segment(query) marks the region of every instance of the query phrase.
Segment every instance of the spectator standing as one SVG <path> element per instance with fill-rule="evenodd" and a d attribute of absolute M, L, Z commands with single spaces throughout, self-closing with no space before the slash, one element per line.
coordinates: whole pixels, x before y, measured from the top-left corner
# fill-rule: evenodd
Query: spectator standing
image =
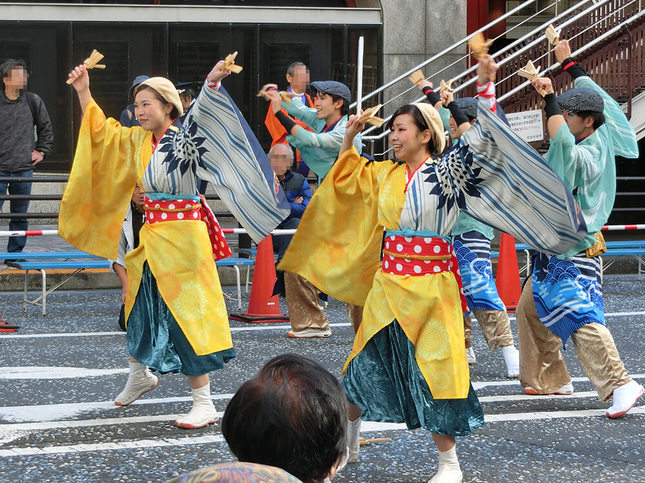
<path fill-rule="evenodd" d="M 51 152 L 53 141 L 52 125 L 45 104 L 39 96 L 26 90 L 28 78 L 28 73 L 25 62 L 21 60 L 9 59 L 0 66 L 0 74 L 2 78 L 0 89 L 0 176 L 4 177 L 29 178 L 33 177 L 33 168 Z M 30 195 L 32 182 L 16 181 L 0 182 L 0 193 L 4 194 L 8 191 L 12 195 Z M 26 243 L 26 237 L 9 237 L 7 252 L 22 252 Z M 29 206 L 29 200 L 10 200 L 10 213 L 26 213 Z M 8 226 L 11 231 L 28 230 L 27 216 L 11 219 Z M 0 210 L 4 203 L 0 199 Z"/>

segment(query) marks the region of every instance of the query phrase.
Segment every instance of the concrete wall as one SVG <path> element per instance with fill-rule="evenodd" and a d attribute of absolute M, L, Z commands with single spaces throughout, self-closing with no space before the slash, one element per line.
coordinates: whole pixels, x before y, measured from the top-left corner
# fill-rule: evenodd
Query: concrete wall
<path fill-rule="evenodd" d="M 384 84 L 388 82 L 466 36 L 466 0 L 457 0 L 448 4 L 439 0 L 357 0 L 357 7 L 381 7 L 383 14 L 383 50 L 382 63 Z M 460 58 L 465 52 L 465 48 L 461 47 L 442 58 L 440 62 L 435 62 L 424 68 L 424 73 L 428 76 Z M 421 92 L 415 89 L 395 101 L 387 108 L 385 115 L 402 105 L 419 97 Z M 412 85 L 404 80 L 386 91 L 385 101 L 407 90 Z M 465 64 L 461 63 L 447 71 L 438 75 L 438 79 L 449 79 L 453 74 L 463 70 Z M 438 85 L 438 80 L 433 81 Z"/>

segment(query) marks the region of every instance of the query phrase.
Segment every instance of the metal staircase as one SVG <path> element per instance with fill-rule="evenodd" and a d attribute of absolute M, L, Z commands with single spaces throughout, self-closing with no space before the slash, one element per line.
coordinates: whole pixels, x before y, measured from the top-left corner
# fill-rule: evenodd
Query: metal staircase
<path fill-rule="evenodd" d="M 566 0 L 554 0 L 546 3 L 542 0 L 527 0 L 497 19 L 363 97 L 363 107 L 381 102 L 385 107 L 386 121 L 395 109 L 404 103 L 419 101 L 425 99 L 407 78 L 415 70 L 422 69 L 434 85 L 457 70 L 462 71 L 452 77 L 455 94 L 474 96 L 476 66 L 469 51 L 468 40 L 479 32 L 483 33 L 501 22 L 512 26 L 496 39 L 496 44 L 507 44 L 492 52 L 500 67 L 496 81 L 498 100 L 508 113 L 538 108 L 542 99 L 526 81 L 514 74 L 530 59 L 554 79 L 557 92 L 571 88 L 569 76 L 560 71 L 543 32 L 550 23 L 562 31 L 562 37 L 570 41 L 574 57 L 609 94 L 625 104 L 628 117 L 632 117 L 634 98 L 645 85 L 645 13 L 641 0 L 582 0 L 567 8 Z M 368 150 L 378 159 L 386 158 L 389 151 L 387 144 L 388 129 L 371 127 L 363 134 Z M 445 60 L 449 54 L 453 58 L 459 53 L 458 59 L 448 64 Z M 535 13 L 526 15 L 527 8 Z M 523 36 L 517 33 L 529 30 Z M 513 36 L 519 37 L 509 42 Z"/>

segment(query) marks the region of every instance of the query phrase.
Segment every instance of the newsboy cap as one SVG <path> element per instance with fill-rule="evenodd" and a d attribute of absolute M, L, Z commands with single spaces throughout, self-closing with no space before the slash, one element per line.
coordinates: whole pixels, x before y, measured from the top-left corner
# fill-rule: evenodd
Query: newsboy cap
<path fill-rule="evenodd" d="M 603 113 L 604 106 L 604 102 L 600 94 L 595 90 L 588 88 L 575 88 L 565 92 L 557 97 L 557 102 L 561 109 L 576 113 L 581 112 L 592 112 Z"/>
<path fill-rule="evenodd" d="M 470 97 L 463 97 L 461 98 L 455 98 L 454 101 L 464 114 L 468 117 L 469 121 L 477 118 L 477 114 L 478 102 L 476 98 Z"/>
<path fill-rule="evenodd" d="M 330 80 L 328 81 L 316 81 L 311 83 L 312 88 L 318 91 L 326 94 L 338 96 L 345 100 L 347 103 L 351 103 L 351 94 L 349 88 L 344 84 L 340 82 Z"/>

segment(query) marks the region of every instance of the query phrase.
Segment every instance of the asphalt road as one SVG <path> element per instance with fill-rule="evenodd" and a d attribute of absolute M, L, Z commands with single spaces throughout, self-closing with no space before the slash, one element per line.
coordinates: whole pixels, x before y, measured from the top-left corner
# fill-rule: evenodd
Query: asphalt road
<path fill-rule="evenodd" d="M 194 431 L 179 430 L 172 425 L 175 416 L 190 409 L 189 387 L 184 377 L 171 374 L 162 376 L 159 387 L 128 408 L 116 408 L 112 402 L 127 380 L 127 359 L 124 334 L 118 330 L 119 292 L 105 291 L 56 292 L 48 298 L 48 317 L 41 317 L 39 308 L 31 307 L 23 314 L 20 293 L 0 293 L 0 308 L 3 319 L 22 326 L 16 334 L 0 334 L 0 481 L 162 481 L 196 468 L 233 459 L 217 425 Z M 576 392 L 571 396 L 525 396 L 516 381 L 506 379 L 501 353 L 489 353 L 477 324 L 472 331 L 478 363 L 471 368 L 472 380 L 484 409 L 487 423 L 468 437 L 458 438 L 458 452 L 465 481 L 531 481 L 604 482 L 645 481 L 645 401 L 620 420 L 607 420 L 603 412 L 610 404 L 600 402 L 581 369 L 571 343 L 564 352 Z M 236 388 L 272 356 L 293 351 L 315 359 L 339 376 L 344 360 L 351 350 L 352 334 L 343 305 L 333 300 L 327 310 L 334 335 L 326 340 L 295 340 L 285 337 L 288 327 L 282 324 L 254 325 L 231 322 L 237 358 L 212 377 L 212 391 L 217 409 L 222 412 Z M 334 481 L 345 482 L 425 482 L 436 472 L 436 451 L 426 430 L 409 431 L 396 424 L 365 423 L 363 437 L 389 437 L 392 441 L 364 446 L 359 462 L 346 468 Z M 607 321 L 628 371 L 642 384 L 645 380 L 645 358 L 642 335 L 645 331 L 645 283 L 634 276 L 606 276 L 604 289 Z M 235 301 L 228 308 L 236 313 Z M 234 296 L 234 288 L 224 290 Z"/>

